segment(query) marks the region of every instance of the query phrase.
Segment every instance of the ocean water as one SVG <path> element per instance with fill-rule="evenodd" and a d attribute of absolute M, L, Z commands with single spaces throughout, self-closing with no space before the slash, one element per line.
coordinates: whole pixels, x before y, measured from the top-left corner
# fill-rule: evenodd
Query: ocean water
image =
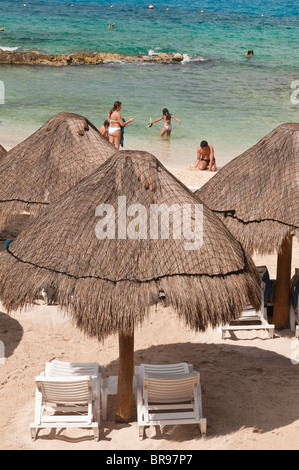
<path fill-rule="evenodd" d="M 147 150 L 157 156 L 167 166 L 186 167 L 195 160 L 198 143 L 204 139 L 214 145 L 217 164 L 221 166 L 254 144 L 275 127 L 284 122 L 297 122 L 299 118 L 299 106 L 294 87 L 299 79 L 299 6 L 292 1 L 207 0 L 188 2 L 182 0 L 160 1 L 128 0 L 107 2 L 102 0 L 76 0 L 69 2 L 62 0 L 30 0 L 24 2 L 17 0 L 0 0 L 1 25 L 6 30 L 0 33 L 0 48 L 11 50 L 33 50 L 49 53 L 68 53 L 82 51 L 120 53 L 126 55 L 150 55 L 161 52 L 184 54 L 183 63 L 168 64 L 123 62 L 94 66 L 73 66 L 65 67 L 0 65 L 0 79 L 5 87 L 5 103 L 0 105 L 0 143 L 8 148 L 30 135 L 52 116 L 61 111 L 75 112 L 85 116 L 98 126 L 104 121 L 115 100 L 123 101 L 122 114 L 125 119 L 135 117 L 135 122 L 126 127 L 124 148 Z M 159 139 L 161 123 L 148 128 L 149 119 L 159 118 L 164 107 L 181 120 L 180 126 L 174 121 L 171 139 Z M 248 48 L 254 50 L 254 57 L 247 59 L 244 54 Z M 108 25 L 113 22 L 115 29 L 108 29 Z M 151 11 L 148 7 L 151 2 L 154 7 Z"/>

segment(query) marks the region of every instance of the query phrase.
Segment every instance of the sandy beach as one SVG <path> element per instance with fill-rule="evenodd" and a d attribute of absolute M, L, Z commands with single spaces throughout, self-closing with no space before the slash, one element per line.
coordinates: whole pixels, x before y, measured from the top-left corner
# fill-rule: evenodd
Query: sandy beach
<path fill-rule="evenodd" d="M 46 362 L 54 359 L 77 362 L 95 361 L 105 366 L 105 376 L 118 375 L 118 337 L 114 334 L 102 343 L 88 338 L 74 326 L 68 317 L 64 316 L 56 305 L 51 306 L 38 302 L 34 307 L 22 312 L 15 312 L 9 316 L 0 305 L 0 338 L 5 346 L 5 359 L 0 362 L 0 382 L 1 386 L 0 405 L 0 449 L 5 450 L 174 450 L 298 450 L 299 410 L 298 397 L 299 383 L 299 366 L 296 362 L 296 356 L 299 351 L 299 343 L 290 329 L 276 330 L 274 339 L 269 339 L 265 331 L 239 331 L 222 341 L 219 329 L 198 333 L 189 330 L 178 318 L 174 311 L 162 307 L 154 308 L 144 324 L 135 329 L 135 366 L 144 363 L 156 363 L 163 364 L 186 361 L 193 364 L 195 370 L 200 372 L 203 396 L 203 412 L 208 424 L 206 438 L 201 439 L 197 425 L 171 426 L 160 429 L 151 427 L 146 429 L 146 438 L 139 442 L 135 404 L 133 408 L 133 421 L 127 425 L 114 422 L 116 400 L 114 396 L 109 397 L 107 420 L 100 425 L 100 442 L 94 442 L 92 431 L 79 429 L 41 430 L 35 443 L 30 440 L 29 424 L 34 419 L 34 379 L 44 368 Z M 188 186 L 199 187 L 209 178 L 214 177 L 212 173 L 177 169 L 172 172 Z M 264 257 L 254 257 L 256 265 L 267 264 L 271 279 L 276 277 L 276 254 Z M 299 266 L 298 242 L 294 241 L 292 272 Z"/>
<path fill-rule="evenodd" d="M 268 255 L 253 254 L 255 266 L 267 266 L 271 280 L 277 280 L 277 256 L 273 246 L 281 246 L 278 273 L 288 279 L 290 254 L 292 249 L 291 277 L 299 267 L 299 237 L 291 239 L 289 230 L 299 228 L 299 124 L 298 120 L 299 92 L 299 2 L 216 1 L 212 2 L 157 1 L 152 5 L 134 0 L 110 4 L 102 0 L 86 0 L 70 3 L 60 0 L 36 0 L 27 3 L 2 0 L 0 35 L 0 151 L 2 182 L 0 189 L 0 435 L 0 450 L 101 450 L 96 455 L 103 463 L 106 453 L 147 451 L 171 453 L 225 450 L 299 450 L 299 340 L 286 321 L 288 306 L 274 318 L 277 326 L 272 339 L 266 330 L 240 330 L 223 335 L 217 322 L 234 316 L 248 300 L 257 308 L 259 304 L 259 277 L 245 251 L 253 247 Z M 120 375 L 121 407 L 115 395 L 108 397 L 107 419 L 100 418 L 100 439 L 96 443 L 92 428 L 39 429 L 36 441 L 31 440 L 30 425 L 35 419 L 35 379 L 53 359 L 72 362 L 97 362 L 105 368 L 104 378 Z M 129 417 L 126 396 L 131 382 L 133 331 L 134 335 L 134 365 L 188 362 L 200 376 L 203 412 L 208 431 L 203 439 L 198 425 L 177 425 L 146 428 L 144 441 L 139 439 L 136 404 L 133 398 L 132 420 L 122 424 L 114 417 Z M 234 233 L 243 244 L 242 248 L 207 210 L 201 240 L 187 240 L 183 251 L 174 222 L 183 222 L 184 238 L 203 217 L 184 227 L 194 197 L 167 173 L 164 167 L 193 192 L 212 179 L 212 185 L 202 197 L 214 210 L 235 211 L 233 219 L 225 218 L 232 232 L 237 218 L 243 221 Z M 161 203 L 183 206 L 183 220 L 172 215 L 172 238 L 169 231 L 167 244 L 152 242 L 155 226 L 142 210 Z M 119 156 L 113 161 L 114 147 L 98 134 L 116 100 L 122 102 L 121 116 L 125 124 Z M 199 146 L 204 140 L 213 146 L 218 171 L 224 168 L 225 182 L 212 173 L 194 168 Z M 139 218 L 131 223 L 128 238 L 137 238 L 131 244 L 123 243 L 125 209 L 138 203 Z M 73 319 L 56 304 L 48 305 L 39 295 L 41 287 L 54 287 L 59 303 L 72 309 Z M 15 243 L 7 244 L 39 209 L 47 213 Z M 165 107 L 171 115 L 171 137 L 160 137 Z M 277 298 L 287 303 L 288 285 L 278 281 L 276 287 Z M 148 299 L 152 304 L 165 294 L 169 306 L 153 306 L 147 316 Z M 18 308 L 26 302 L 32 305 L 25 310 L 8 311 L 9 307 Z M 273 323 L 273 303 L 268 309 L 269 323 Z M 209 326 L 205 331 L 193 331 L 190 327 Z M 127 354 L 119 354 L 119 340 Z M 150 234 L 150 243 L 146 243 L 144 233 Z M 199 241 L 202 249 L 189 245 Z M 227 199 L 218 206 L 217 197 Z M 194 215 L 203 214 L 197 206 Z M 234 160 L 240 155 L 240 167 Z M 8 221 L 13 212 L 17 218 Z"/>

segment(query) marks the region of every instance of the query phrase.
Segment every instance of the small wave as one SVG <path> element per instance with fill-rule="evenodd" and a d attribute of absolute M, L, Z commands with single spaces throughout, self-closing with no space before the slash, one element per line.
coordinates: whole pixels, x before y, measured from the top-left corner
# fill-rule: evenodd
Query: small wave
<path fill-rule="evenodd" d="M 12 47 L 0 46 L 0 49 L 3 51 L 7 51 L 9 52 L 14 51 L 19 49 L 19 47 Z"/>
<path fill-rule="evenodd" d="M 156 56 L 160 55 L 158 54 L 160 53 L 156 51 L 158 50 L 161 50 L 161 48 L 156 48 L 156 50 L 150 49 L 149 48 L 148 55 L 149 57 Z"/>
<path fill-rule="evenodd" d="M 203 56 L 193 55 L 187 53 L 176 52 L 172 53 L 165 53 L 171 55 L 174 59 L 179 58 L 184 58 L 181 60 L 181 64 L 186 64 L 194 62 L 205 62 L 209 61 L 209 59 Z M 149 55 L 143 57 L 149 57 L 158 57 L 161 53 L 161 48 L 157 48 L 153 49 L 149 49 L 148 54 Z M 159 51 L 157 50 L 160 49 Z"/>
<path fill-rule="evenodd" d="M 183 54 L 183 59 L 181 63 L 182 65 L 187 64 L 193 62 L 206 62 L 210 60 L 204 57 L 205 56 L 200 56 L 185 54 Z"/>
<path fill-rule="evenodd" d="M 151 49 L 148 51 L 148 55 L 149 57 L 156 56 L 159 54 L 155 52 L 155 51 Z"/>

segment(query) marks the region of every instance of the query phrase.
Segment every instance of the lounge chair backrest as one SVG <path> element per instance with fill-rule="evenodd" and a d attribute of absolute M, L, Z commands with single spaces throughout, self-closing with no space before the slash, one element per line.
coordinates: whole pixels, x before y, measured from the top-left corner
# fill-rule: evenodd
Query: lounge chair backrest
<path fill-rule="evenodd" d="M 142 364 L 135 368 L 135 375 L 139 375 L 140 379 L 140 383 L 142 383 L 143 378 L 146 374 L 150 374 L 161 375 L 161 377 L 166 377 L 167 375 L 180 374 L 187 374 L 193 371 L 193 366 L 188 364 L 184 362 L 183 363 L 179 363 L 163 365 L 149 364 Z"/>
<path fill-rule="evenodd" d="M 42 377 L 40 376 L 35 378 L 36 385 L 42 396 L 44 402 L 57 404 L 61 403 L 66 404 L 80 404 L 87 403 L 92 396 L 92 380 L 90 376 L 72 377 L 55 377 L 57 378 L 49 377 Z"/>
<path fill-rule="evenodd" d="M 194 395 L 194 388 L 198 386 L 199 382 L 199 373 L 193 373 L 191 374 L 170 375 L 164 378 L 159 375 L 146 374 L 144 377 L 144 392 L 145 400 L 149 403 L 173 403 L 189 401 L 193 399 Z"/>
<path fill-rule="evenodd" d="M 87 375 L 90 376 L 97 376 L 99 373 L 99 367 L 100 367 L 98 363 L 74 363 L 54 360 L 50 362 L 46 363 L 46 377 L 55 377 L 78 376 Z"/>

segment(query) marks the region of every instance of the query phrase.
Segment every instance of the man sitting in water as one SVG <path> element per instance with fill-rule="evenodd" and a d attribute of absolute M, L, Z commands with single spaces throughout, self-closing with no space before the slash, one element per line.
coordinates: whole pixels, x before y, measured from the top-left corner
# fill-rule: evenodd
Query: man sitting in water
<path fill-rule="evenodd" d="M 216 165 L 214 153 L 214 149 L 212 145 L 209 145 L 207 141 L 203 140 L 200 144 L 200 145 L 197 151 L 197 158 L 195 163 L 195 167 L 197 167 L 199 171 L 200 170 L 206 170 L 208 167 L 208 171 L 216 171 Z"/>

